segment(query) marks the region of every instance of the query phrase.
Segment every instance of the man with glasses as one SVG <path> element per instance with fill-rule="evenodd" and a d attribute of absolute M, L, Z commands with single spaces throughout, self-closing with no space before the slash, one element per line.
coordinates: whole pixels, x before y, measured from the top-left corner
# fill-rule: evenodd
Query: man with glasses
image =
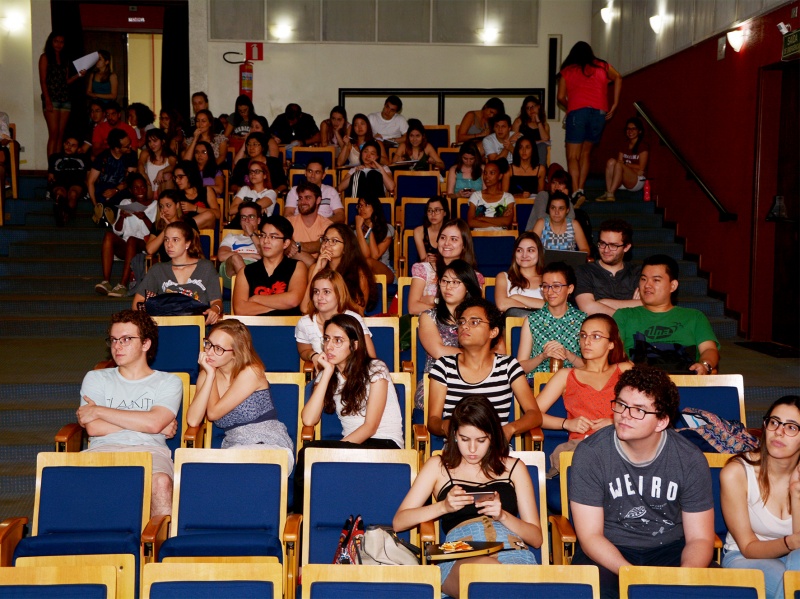
<path fill-rule="evenodd" d="M 258 233 L 261 214 L 261 206 L 252 201 L 245 201 L 239 205 L 238 216 L 239 224 L 243 234 L 231 233 L 225 234 L 218 248 L 217 255 L 220 262 L 219 272 L 223 280 L 223 285 L 226 289 L 231 287 L 231 276 L 239 274 L 245 266 L 257 261 L 261 257 Z"/>
<path fill-rule="evenodd" d="M 334 223 L 345 222 L 345 214 L 340 195 L 334 187 L 324 184 L 325 168 L 322 162 L 313 160 L 308 163 L 305 170 L 306 183 L 310 183 L 319 187 L 321 192 L 321 199 L 318 209 L 320 215 Z M 298 205 L 298 187 L 294 186 L 286 195 L 284 214 L 288 219 L 294 216 Z"/>
<path fill-rule="evenodd" d="M 627 565 L 642 566 L 708 567 L 712 559 L 714 539 L 714 502 L 708 463 L 698 448 L 675 431 L 672 424 L 678 415 L 679 397 L 678 389 L 665 372 L 654 367 L 637 366 L 621 375 L 615 387 L 616 399 L 612 401 L 613 426 L 603 428 L 579 444 L 575 452 L 569 475 L 569 500 L 578 542 L 572 562 L 576 565 L 595 565 L 599 567 L 601 595 L 604 599 L 619 597 L 618 580 L 620 568 Z"/>
<path fill-rule="evenodd" d="M 469 297 L 456 308 L 455 316 L 458 327 L 458 341 L 462 353 L 443 356 L 434 363 L 430 370 L 429 404 L 427 426 L 430 434 L 446 437 L 449 429 L 450 418 L 457 404 L 466 397 L 475 394 L 485 395 L 494 407 L 502 423 L 507 440 L 541 425 L 542 416 L 520 365 L 515 358 L 504 354 L 504 347 L 497 347 L 503 337 L 504 321 L 501 313 L 494 304 L 480 297 Z M 518 402 L 524 414 L 519 420 L 510 421 L 514 399 Z"/>
<path fill-rule="evenodd" d="M 113 101 L 106 104 L 105 111 L 106 120 L 95 127 L 92 134 L 92 156 L 96 157 L 102 152 L 110 147 L 109 138 L 110 132 L 116 129 L 123 131 L 131 141 L 131 146 L 134 151 L 138 148 L 138 138 L 134 129 L 123 120 L 121 107 L 117 102 Z"/>
<path fill-rule="evenodd" d="M 294 231 L 293 226 L 285 217 L 274 215 L 262 219 L 258 236 L 260 246 L 261 260 L 246 265 L 237 278 L 232 299 L 234 314 L 239 315 L 299 316 L 301 312 L 299 306 L 306 292 L 307 280 L 307 267 L 302 262 L 286 257 L 286 253 L 292 242 Z"/>
<path fill-rule="evenodd" d="M 132 144 L 131 139 L 122 129 L 113 129 L 108 136 L 108 149 L 103 151 L 93 162 L 87 180 L 87 189 L 94 208 L 93 221 L 98 224 L 103 219 L 104 213 L 108 226 L 115 221 L 116 215 L 112 208 L 118 206 L 122 198 L 120 192 L 127 188 L 125 180 L 128 173 L 135 172 L 137 168 L 136 156 L 132 151 Z"/>
<path fill-rule="evenodd" d="M 167 515 L 171 513 L 172 495 L 173 463 L 165 440 L 173 437 L 177 431 L 176 417 L 182 401 L 183 387 L 179 378 L 171 374 L 152 370 L 149 365 L 155 357 L 158 341 L 158 327 L 152 318 L 143 311 L 125 310 L 112 315 L 106 341 L 116 367 L 90 371 L 85 375 L 81 388 L 81 403 L 76 413 L 79 424 L 88 431 L 90 452 L 150 452 L 153 458 L 151 516 Z"/>
<path fill-rule="evenodd" d="M 604 313 L 612 317 L 617 309 L 642 306 L 639 294 L 638 287 L 641 268 L 625 261 L 626 254 L 630 251 L 633 231 L 631 225 L 620 219 L 606 220 L 600 225 L 598 242 L 599 260 L 580 266 L 576 272 L 577 282 L 575 292 L 575 300 L 579 308 L 588 314 Z"/>
<path fill-rule="evenodd" d="M 328 227 L 334 223 L 320 214 L 322 198 L 322 192 L 319 186 L 309 182 L 301 184 L 294 188 L 298 213 L 286 217 L 294 228 L 293 241 L 287 251 L 287 257 L 302 261 L 308 267 L 312 267 L 316 261 L 320 250 L 320 239 Z"/>
<path fill-rule="evenodd" d="M 719 343 L 707 317 L 699 310 L 675 306 L 673 302 L 673 294 L 678 290 L 678 263 L 667 255 L 654 255 L 643 260 L 638 290 L 643 306 L 617 310 L 614 314 L 626 352 L 634 363 L 648 363 L 660 366 L 669 372 L 705 375 L 716 373 L 720 359 Z"/>

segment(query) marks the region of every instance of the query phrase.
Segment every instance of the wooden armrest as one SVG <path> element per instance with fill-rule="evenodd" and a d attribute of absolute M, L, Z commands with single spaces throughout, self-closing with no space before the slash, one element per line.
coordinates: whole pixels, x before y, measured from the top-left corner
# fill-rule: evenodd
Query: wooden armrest
<path fill-rule="evenodd" d="M 429 543 L 435 543 L 435 526 L 433 521 L 425 521 L 420 523 L 419 527 L 420 541 L 422 544 Z"/>
<path fill-rule="evenodd" d="M 533 442 L 543 442 L 544 438 L 543 431 L 541 427 L 535 427 L 529 431 L 529 433 Z"/>
<path fill-rule="evenodd" d="M 715 534 L 714 544 L 714 548 L 716 549 L 720 549 L 723 547 L 723 543 L 719 536 Z"/>
<path fill-rule="evenodd" d="M 401 361 L 401 372 L 407 372 L 413 374 L 414 374 L 414 365 L 412 361 L 403 360 L 405 361 Z"/>
<path fill-rule="evenodd" d="M 561 540 L 567 543 L 576 543 L 576 535 L 573 527 L 570 521 L 562 516 L 558 515 L 549 516 L 549 520 L 552 524 L 554 528 L 558 533 Z"/>
<path fill-rule="evenodd" d="M 288 514 L 282 540 L 285 546 L 286 555 L 285 572 L 285 593 L 284 597 L 287 599 L 295 599 L 296 593 L 297 582 L 299 578 L 299 571 L 298 558 L 300 551 L 300 537 L 302 518 L 302 514 Z"/>
<path fill-rule="evenodd" d="M 416 448 L 420 443 L 424 442 L 426 443 L 430 441 L 430 436 L 426 425 L 422 424 L 413 424 L 412 428 L 414 441 Z"/>
<path fill-rule="evenodd" d="M 314 369 L 313 362 L 309 360 L 305 360 L 303 361 L 302 372 L 305 373 L 313 373 Z"/>
<path fill-rule="evenodd" d="M 315 432 L 313 426 L 306 426 L 304 425 L 301 430 L 301 441 L 304 443 L 308 441 L 313 441 L 315 437 Z"/>
<path fill-rule="evenodd" d="M 289 514 L 287 517 L 282 540 L 287 543 L 296 543 L 300 538 L 300 534 L 302 519 L 302 514 Z"/>
<path fill-rule="evenodd" d="M 158 555 L 162 543 L 166 540 L 168 533 L 168 527 L 171 521 L 171 516 L 166 515 L 152 517 L 146 526 L 141 536 L 144 557 L 146 563 L 156 563 L 158 560 Z"/>
<path fill-rule="evenodd" d="M 203 448 L 204 446 L 206 427 L 205 422 L 199 426 L 195 427 L 188 427 L 184 433 L 182 441 L 182 446 L 188 448 Z"/>
<path fill-rule="evenodd" d="M 62 427 L 55 436 L 55 452 L 80 452 L 82 448 L 82 442 L 84 430 L 78 423 L 71 423 Z"/>
<path fill-rule="evenodd" d="M 14 517 L 3 520 L 0 524 L 0 567 L 9 567 L 13 565 L 13 557 L 15 549 L 18 543 L 24 535 L 24 529 L 28 522 L 28 517 Z"/>

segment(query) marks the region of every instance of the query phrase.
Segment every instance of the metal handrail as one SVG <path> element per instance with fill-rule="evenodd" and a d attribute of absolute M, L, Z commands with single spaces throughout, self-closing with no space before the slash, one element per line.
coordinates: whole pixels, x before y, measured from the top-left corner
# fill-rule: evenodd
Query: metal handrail
<path fill-rule="evenodd" d="M 674 145 L 654 121 L 652 117 L 648 115 L 644 106 L 641 102 L 634 102 L 633 105 L 637 111 L 659 138 L 664 145 L 669 149 L 678 161 L 686 170 L 690 177 L 695 180 L 701 189 L 718 211 L 720 222 L 730 222 L 738 220 L 737 214 L 729 212 L 721 203 L 693 168 L 689 164 L 682 154 Z"/>

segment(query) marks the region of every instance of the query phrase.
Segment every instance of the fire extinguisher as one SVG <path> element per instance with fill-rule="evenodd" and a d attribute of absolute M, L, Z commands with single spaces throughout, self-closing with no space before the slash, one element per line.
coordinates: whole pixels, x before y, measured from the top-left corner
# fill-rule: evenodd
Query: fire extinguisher
<path fill-rule="evenodd" d="M 235 55 L 242 56 L 242 53 L 238 52 L 227 52 L 223 54 L 223 59 L 230 64 L 239 64 L 239 95 L 244 95 L 252 100 L 253 94 L 253 67 L 252 63 L 246 60 L 234 61 L 228 59 L 228 55 L 232 54 Z"/>

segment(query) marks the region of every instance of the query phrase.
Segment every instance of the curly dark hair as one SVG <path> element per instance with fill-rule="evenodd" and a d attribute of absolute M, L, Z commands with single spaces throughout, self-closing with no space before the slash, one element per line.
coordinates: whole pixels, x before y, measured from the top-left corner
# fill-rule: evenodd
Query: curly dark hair
<path fill-rule="evenodd" d="M 334 395 L 340 384 L 340 376 L 345 379 L 341 390 L 342 416 L 357 414 L 365 410 L 368 397 L 367 387 L 370 381 L 370 375 L 372 359 L 367 353 L 363 329 L 360 323 L 352 316 L 345 314 L 336 314 L 324 323 L 323 329 L 326 333 L 329 326 L 334 325 L 343 330 L 349 341 L 349 346 L 351 353 L 340 375 L 338 369 L 334 369 L 334 373 L 327 386 L 324 398 L 323 409 L 326 413 L 334 413 L 336 408 L 334 400 Z"/>
<path fill-rule="evenodd" d="M 148 364 L 152 363 L 156 355 L 158 343 L 158 326 L 151 316 L 142 310 L 132 310 L 128 309 L 113 314 L 106 334 L 110 336 L 111 329 L 114 324 L 123 323 L 130 323 L 137 326 L 141 343 L 150 339 L 151 343 L 146 355 Z"/>
<path fill-rule="evenodd" d="M 503 336 L 504 332 L 504 319 L 502 314 L 495 304 L 479 296 L 475 297 L 468 297 L 456 308 L 455 315 L 456 321 L 461 318 L 464 312 L 471 307 L 478 307 L 483 309 L 490 329 L 495 328 L 499 329 L 498 335 L 491 339 L 490 347 L 494 348 Z"/>
<path fill-rule="evenodd" d="M 637 365 L 620 376 L 614 390 L 617 397 L 624 388 L 630 388 L 643 394 L 652 399 L 657 418 L 669 417 L 671 427 L 677 418 L 680 399 L 678 388 L 666 372 L 654 366 L 642 365 Z"/>
<path fill-rule="evenodd" d="M 451 417 L 446 443 L 442 455 L 442 464 L 449 470 L 456 468 L 461 462 L 462 456 L 457 445 L 457 436 L 459 428 L 463 426 L 473 426 L 490 437 L 489 448 L 480 463 L 482 472 L 489 478 L 502 475 L 505 471 L 504 459 L 509 456 L 509 446 L 504 434 L 501 423 L 496 411 L 489 400 L 483 395 L 469 395 L 461 400 L 457 405 Z"/>

